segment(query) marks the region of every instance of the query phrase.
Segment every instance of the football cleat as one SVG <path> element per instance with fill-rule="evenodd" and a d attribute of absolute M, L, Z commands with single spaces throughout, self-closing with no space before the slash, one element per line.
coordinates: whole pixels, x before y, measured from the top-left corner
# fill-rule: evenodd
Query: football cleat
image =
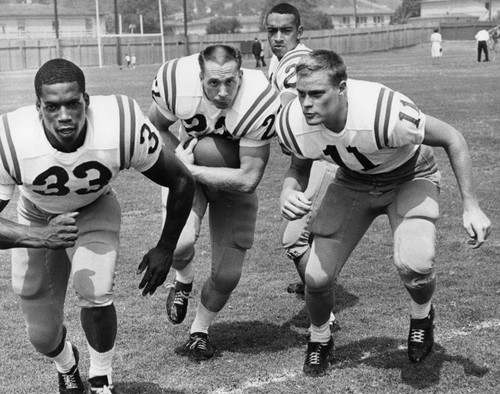
<path fill-rule="evenodd" d="M 208 334 L 200 332 L 195 332 L 197 333 L 192 333 L 186 343 L 174 350 L 176 354 L 186 354 L 192 359 L 196 361 L 202 361 L 207 360 L 213 357 L 217 348 L 211 344 L 208 337 Z"/>
<path fill-rule="evenodd" d="M 88 394 L 118 394 L 113 386 L 109 384 L 108 377 L 105 375 L 101 376 L 96 376 L 88 379 L 89 386 L 88 387 Z"/>
<path fill-rule="evenodd" d="M 288 293 L 295 294 L 304 295 L 305 291 L 305 285 L 301 282 L 295 282 L 297 283 L 292 283 L 288 285 L 287 290 Z"/>
<path fill-rule="evenodd" d="M 411 319 L 410 324 L 410 328 L 408 338 L 408 356 L 410 361 L 416 363 L 424 361 L 432 350 L 434 343 L 434 308 L 432 305 L 428 316 L 423 319 Z"/>
<path fill-rule="evenodd" d="M 167 285 L 168 290 L 168 294 L 166 304 L 168 319 L 174 324 L 179 324 L 183 322 L 185 318 L 187 313 L 188 303 L 189 296 L 192 289 L 192 283 L 187 284 L 181 283 L 183 282 L 174 281 L 174 284 Z"/>
<path fill-rule="evenodd" d="M 331 362 L 333 361 L 334 357 L 334 343 L 332 335 L 329 341 L 325 343 L 315 342 L 308 342 L 307 349 L 306 357 L 303 368 L 304 373 L 309 376 L 316 377 L 320 376 L 325 375 Z"/>
<path fill-rule="evenodd" d="M 68 373 L 64 373 L 58 372 L 59 390 L 59 394 L 84 394 L 84 386 L 80 376 L 78 368 L 79 356 L 79 352 L 77 348 L 72 344 L 72 349 L 74 354 L 75 364 Z"/>

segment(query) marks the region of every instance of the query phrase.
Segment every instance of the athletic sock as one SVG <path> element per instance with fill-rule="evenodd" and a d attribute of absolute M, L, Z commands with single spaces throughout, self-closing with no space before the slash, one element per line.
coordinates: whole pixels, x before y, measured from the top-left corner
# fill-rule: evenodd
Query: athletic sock
<path fill-rule="evenodd" d="M 310 326 L 310 342 L 316 342 L 325 343 L 329 341 L 331 337 L 330 322 L 331 321 L 327 321 L 326 323 L 320 326 L 319 327 L 312 324 Z"/>
<path fill-rule="evenodd" d="M 195 318 L 191 326 L 190 333 L 200 332 L 208 334 L 208 329 L 215 318 L 219 312 L 214 312 L 210 311 L 203 306 L 201 302 L 198 305 Z"/>
<path fill-rule="evenodd" d="M 68 373 L 73 367 L 76 363 L 76 362 L 70 341 L 66 341 L 62 351 L 56 356 L 51 358 L 55 363 L 58 372 L 63 373 Z"/>
<path fill-rule="evenodd" d="M 96 376 L 102 376 L 106 375 L 108 378 L 108 382 L 111 386 L 112 382 L 112 361 L 114 353 L 114 347 L 110 350 L 106 352 L 102 353 L 98 352 L 89 345 L 88 346 L 90 357 L 89 379 Z"/>
<path fill-rule="evenodd" d="M 189 263 L 186 267 L 180 270 L 176 270 L 176 281 L 186 284 L 191 284 L 194 280 L 194 274 L 193 270 L 192 263 Z"/>
<path fill-rule="evenodd" d="M 427 317 L 429 315 L 431 307 L 431 301 L 426 302 L 428 303 L 423 304 L 419 304 L 412 300 L 411 299 L 410 306 L 410 314 L 411 318 L 416 319 L 423 319 Z"/>

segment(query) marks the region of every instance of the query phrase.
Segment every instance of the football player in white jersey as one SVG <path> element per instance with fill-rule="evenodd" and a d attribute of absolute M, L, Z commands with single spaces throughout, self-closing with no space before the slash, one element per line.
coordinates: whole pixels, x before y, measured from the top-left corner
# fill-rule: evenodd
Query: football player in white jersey
<path fill-rule="evenodd" d="M 246 251 L 252 246 L 257 212 L 257 196 L 255 191 L 261 179 L 269 158 L 271 140 L 275 135 L 275 118 L 280 106 L 278 94 L 261 71 L 241 68 L 241 54 L 236 48 L 224 45 L 213 45 L 204 49 L 201 53 L 169 61 L 161 67 L 153 84 L 153 102 L 149 114 L 151 120 L 164 136 L 165 141 L 173 141 L 169 128 L 179 119 L 181 126 L 177 154 L 185 163 L 197 182 L 192 212 L 182 233 L 174 256 L 175 282 L 167 302 L 167 311 L 170 321 L 177 325 L 185 319 L 189 295 L 194 277 L 192 265 L 201 222 L 210 204 L 209 217 L 212 248 L 212 264 L 211 275 L 204 283 L 195 318 L 191 326 L 189 338 L 184 345 L 176 349 L 177 353 L 185 353 L 197 360 L 206 360 L 213 356 L 215 348 L 209 341 L 208 330 L 213 320 L 226 303 L 240 278 Z M 208 135 L 236 141 L 234 149 L 239 151 L 239 166 L 236 168 L 194 165 L 193 149 L 198 139 Z"/>
<path fill-rule="evenodd" d="M 463 201 L 463 224 L 473 248 L 478 248 L 487 239 L 490 229 L 490 221 L 480 208 L 473 185 L 471 162 L 466 142 L 461 133 L 448 124 L 422 112 L 409 98 L 378 83 L 349 79 L 342 58 L 332 51 L 317 50 L 303 57 L 297 65 L 297 98 L 280 111 L 277 127 L 280 140 L 293 154 L 292 162 L 284 181 L 281 198 L 281 212 L 284 217 L 291 220 L 305 216 L 311 209 L 311 200 L 303 193 L 312 161 L 325 160 L 336 163 L 339 167 L 334 181 L 320 186 L 325 189 L 325 196 L 311 221 L 310 229 L 314 236 L 311 253 L 306 270 L 306 303 L 311 321 L 311 336 L 304 365 L 304 373 L 314 376 L 326 373 L 333 354 L 333 339 L 327 322 L 333 306 L 333 288 L 338 275 L 350 254 L 375 218 L 383 214 L 388 215 L 394 239 L 394 261 L 400 276 L 410 296 L 410 328 L 408 338 L 408 355 L 411 362 L 422 362 L 432 350 L 434 310 L 432 300 L 436 282 L 434 266 L 435 250 L 435 225 L 439 215 L 438 200 L 440 176 L 431 147 L 441 147 L 445 149 L 456 177 Z"/>
<path fill-rule="evenodd" d="M 269 43 L 273 53 L 269 69 L 269 77 L 271 82 L 280 93 L 282 107 L 297 97 L 296 87 L 296 65 L 300 58 L 312 50 L 299 42 L 303 32 L 299 11 L 293 5 L 286 3 L 280 3 L 271 8 L 266 15 L 265 20 Z M 306 215 L 301 218 L 293 221 L 283 219 L 280 231 L 280 239 L 288 257 L 294 262 L 300 281 L 290 284 L 286 290 L 290 293 L 304 294 L 305 269 L 309 255 L 312 236 L 306 226 L 311 215 Z M 313 199 L 322 199 L 318 194 L 320 183 L 325 176 L 333 179 L 336 169 L 336 165 L 325 161 L 315 161 L 313 165 L 306 194 Z M 333 325 L 335 322 L 335 317 L 332 311 L 331 320 Z"/>
<path fill-rule="evenodd" d="M 120 171 L 132 167 L 157 183 L 171 189 L 167 207 L 168 216 L 158 244 L 145 255 L 137 273 L 146 271 L 140 284 L 144 295 L 153 293 L 165 280 L 172 263 L 174 249 L 189 213 L 194 193 L 194 180 L 182 162 L 163 145 L 159 133 L 143 114 L 135 101 L 125 96 L 88 96 L 85 89 L 85 78 L 81 68 L 64 59 L 53 59 L 41 66 L 35 77 L 36 105 L 24 107 L 2 116 L 0 122 L 0 211 L 6 207 L 17 184 L 20 192 L 18 203 L 18 223 L 0 217 L 0 249 L 12 249 L 12 282 L 15 293 L 19 296 L 29 338 L 36 350 L 54 361 L 58 372 L 59 393 L 86 394 L 78 369 L 79 352 L 67 339 L 64 323 L 64 302 L 70 274 L 81 311 L 81 322 L 88 344 L 90 356 L 89 393 L 115 393 L 111 373 L 117 326 L 116 311 L 113 302 L 113 287 L 115 267 L 118 254 L 121 214 L 117 199 L 110 183 Z"/>

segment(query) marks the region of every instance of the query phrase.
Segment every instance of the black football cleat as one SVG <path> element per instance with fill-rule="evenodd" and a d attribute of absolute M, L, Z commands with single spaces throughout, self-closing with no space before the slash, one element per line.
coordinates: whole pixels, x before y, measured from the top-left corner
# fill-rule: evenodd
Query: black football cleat
<path fill-rule="evenodd" d="M 410 328 L 408 338 L 408 356 L 410 361 L 416 363 L 423 362 L 431 352 L 434 344 L 434 317 L 435 313 L 432 305 L 428 316 L 423 319 L 411 319 L 410 324 Z"/>

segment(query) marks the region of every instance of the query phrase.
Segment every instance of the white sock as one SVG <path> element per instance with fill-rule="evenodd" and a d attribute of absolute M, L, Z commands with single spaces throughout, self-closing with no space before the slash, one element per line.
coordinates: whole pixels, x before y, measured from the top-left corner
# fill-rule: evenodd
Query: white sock
<path fill-rule="evenodd" d="M 191 326 L 190 333 L 200 332 L 204 333 L 208 333 L 208 329 L 215 318 L 219 312 L 212 312 L 207 309 L 203 306 L 201 302 L 198 305 L 195 318 Z"/>
<path fill-rule="evenodd" d="M 112 361 L 114 353 L 115 348 L 114 347 L 110 350 L 106 352 L 102 353 L 98 352 L 89 345 L 88 346 L 90 356 L 89 378 L 97 376 L 102 376 L 106 375 L 108 379 L 108 383 L 112 386 Z"/>
<path fill-rule="evenodd" d="M 316 342 L 325 343 L 329 341 L 331 336 L 330 323 L 330 321 L 327 321 L 326 323 L 320 326 L 319 327 L 312 324 L 310 326 L 310 342 Z"/>
<path fill-rule="evenodd" d="M 431 301 L 426 302 L 428 303 L 422 304 L 417 304 L 415 301 L 411 300 L 410 305 L 410 314 L 411 318 L 416 319 L 423 319 L 427 317 L 429 315 L 431 307 Z"/>
<path fill-rule="evenodd" d="M 76 362 L 70 341 L 66 341 L 63 350 L 56 357 L 50 358 L 55 362 L 57 370 L 61 373 L 65 373 L 69 372 Z"/>
<path fill-rule="evenodd" d="M 186 284 L 192 283 L 194 280 L 194 274 L 192 265 L 192 261 L 184 268 L 180 270 L 176 270 L 176 281 Z"/>
<path fill-rule="evenodd" d="M 332 324 L 335 322 L 336 318 L 333 312 L 331 312 L 330 316 L 329 323 Z"/>

